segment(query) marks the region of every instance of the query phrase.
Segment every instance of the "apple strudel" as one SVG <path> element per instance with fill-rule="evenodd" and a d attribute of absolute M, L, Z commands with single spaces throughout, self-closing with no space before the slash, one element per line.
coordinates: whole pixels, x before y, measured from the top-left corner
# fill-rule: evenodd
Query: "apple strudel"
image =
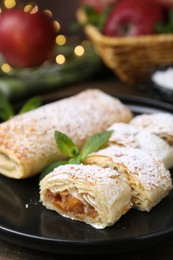
<path fill-rule="evenodd" d="M 163 139 L 169 144 L 172 146 L 173 146 L 173 116 L 171 113 L 161 112 L 159 113 L 147 114 L 143 114 L 133 117 L 130 123 L 138 129 L 142 130 L 143 129 L 147 130 L 156 135 L 157 135 Z"/>
<path fill-rule="evenodd" d="M 139 148 L 146 151 L 146 152 L 150 153 L 157 159 L 163 161 L 164 164 L 167 169 L 169 169 L 173 167 L 173 146 L 172 146 L 162 138 L 158 135 L 155 134 L 144 128 L 140 129 L 139 129 L 135 126 L 131 124 L 122 122 L 116 122 L 107 129 L 114 131 L 109 139 L 109 145 L 115 145 L 119 146 L 130 147 Z"/>
<path fill-rule="evenodd" d="M 105 169 L 96 165 L 85 165 L 81 164 L 77 165 L 67 164 L 56 168 L 50 173 L 43 178 L 40 182 L 40 199 L 43 205 L 48 209 L 53 210 L 65 217 L 75 220 L 82 221 L 98 229 L 102 229 L 108 226 L 112 226 L 123 215 L 132 207 L 131 198 L 131 190 L 128 184 L 117 171 L 109 168 Z"/>
<path fill-rule="evenodd" d="M 132 117 L 131 111 L 119 100 L 98 89 L 87 89 L 73 96 L 47 104 L 24 114 L 18 115 L 7 121 L 0 124 L 0 173 L 9 177 L 18 179 L 30 177 L 40 172 L 48 165 L 56 161 L 64 158 L 64 155 L 60 152 L 56 146 L 54 138 L 54 131 L 57 130 L 65 133 L 74 141 L 79 148 L 83 145 L 90 135 L 104 130 L 114 122 L 119 121 L 129 122 Z"/>
<path fill-rule="evenodd" d="M 132 191 L 132 199 L 133 207 L 138 209 L 142 211 L 149 211 L 165 197 L 168 195 L 172 188 L 172 181 L 170 173 L 165 167 L 163 163 L 157 160 L 149 154 L 144 151 L 144 150 L 136 148 L 124 147 L 110 146 L 95 153 L 91 153 L 87 158 L 85 162 L 87 164 L 94 164 L 98 165 L 102 167 L 108 167 L 116 170 L 126 176 Z"/>

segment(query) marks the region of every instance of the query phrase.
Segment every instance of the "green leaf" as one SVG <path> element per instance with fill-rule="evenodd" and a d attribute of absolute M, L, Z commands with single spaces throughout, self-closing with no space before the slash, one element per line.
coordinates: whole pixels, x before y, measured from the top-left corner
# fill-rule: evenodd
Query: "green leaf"
<path fill-rule="evenodd" d="M 90 137 L 85 144 L 82 149 L 80 154 L 82 163 L 85 160 L 89 153 L 95 152 L 106 145 L 109 139 L 112 134 L 113 131 L 103 131 L 105 132 L 97 133 L 95 134 Z"/>
<path fill-rule="evenodd" d="M 98 13 L 92 6 L 88 5 L 84 5 L 83 8 L 84 12 L 85 12 L 87 17 L 87 21 L 86 24 L 91 24 L 97 28 L 98 30 L 102 31 L 103 26 L 108 16 L 112 9 L 112 6 L 109 6 L 102 11 L 104 12 Z"/>
<path fill-rule="evenodd" d="M 39 97 L 32 97 L 34 98 L 30 98 L 22 107 L 18 113 L 21 114 L 25 113 L 38 107 L 42 104 L 41 98 Z"/>
<path fill-rule="evenodd" d="M 80 164 L 81 162 L 81 158 L 80 153 L 78 156 L 70 158 L 68 161 L 68 164 Z"/>
<path fill-rule="evenodd" d="M 40 175 L 39 180 L 41 181 L 45 176 L 51 172 L 57 167 L 61 165 L 69 164 L 68 163 L 68 161 L 59 161 L 55 162 L 51 164 L 44 169 Z"/>
<path fill-rule="evenodd" d="M 167 22 L 160 22 L 155 25 L 155 28 L 156 32 L 161 34 L 162 33 L 164 34 L 173 33 L 173 8 L 171 8 L 170 10 L 169 8 L 168 14 L 168 18 Z"/>
<path fill-rule="evenodd" d="M 8 120 L 9 119 L 15 115 L 13 114 L 15 114 L 13 109 L 11 105 L 7 99 L 3 96 L 0 96 L 0 118 L 4 121 Z"/>
<path fill-rule="evenodd" d="M 79 150 L 78 148 L 70 138 L 65 134 L 61 132 L 56 130 L 54 134 L 55 139 L 57 146 L 61 152 L 69 157 L 75 157 L 79 154 Z"/>
<path fill-rule="evenodd" d="M 106 131 L 92 135 L 87 141 L 83 147 L 81 151 L 80 151 L 69 137 L 65 134 L 59 131 L 55 131 L 54 135 L 58 148 L 65 154 L 69 157 L 72 157 L 66 161 L 58 161 L 52 164 L 45 168 L 41 174 L 39 180 L 43 179 L 46 175 L 53 171 L 53 169 L 61 165 L 70 164 L 79 164 L 83 162 L 86 158 L 89 153 L 94 152 L 106 145 L 113 131 Z"/>
<path fill-rule="evenodd" d="M 109 7 L 105 8 L 105 9 L 99 16 L 99 18 L 97 22 L 97 26 L 98 30 L 102 31 L 104 24 L 109 14 L 112 9 L 112 7 Z"/>

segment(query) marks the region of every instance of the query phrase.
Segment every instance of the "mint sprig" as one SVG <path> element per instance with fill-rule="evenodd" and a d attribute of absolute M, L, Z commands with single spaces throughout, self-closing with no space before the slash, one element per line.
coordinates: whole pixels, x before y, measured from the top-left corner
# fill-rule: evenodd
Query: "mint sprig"
<path fill-rule="evenodd" d="M 105 131 L 94 134 L 90 136 L 82 148 L 83 149 L 78 149 L 78 148 L 71 138 L 66 135 L 66 134 L 56 130 L 54 134 L 55 139 L 57 147 L 62 153 L 68 157 L 69 158 L 65 161 L 58 161 L 46 167 L 44 171 L 41 173 L 40 178 L 41 179 L 45 177 L 48 174 L 56 167 L 66 164 L 79 164 L 84 162 L 87 157 L 89 153 L 95 152 L 102 148 L 106 146 L 110 137 L 111 136 L 113 131 Z"/>
<path fill-rule="evenodd" d="M 54 134 L 55 138 L 56 144 L 59 150 L 65 155 L 69 157 L 68 163 L 79 163 L 77 164 L 84 162 L 87 157 L 89 153 L 95 152 L 100 149 L 106 145 L 109 139 L 112 134 L 112 131 L 105 131 L 91 135 L 88 139 L 80 151 L 77 146 L 70 137 L 69 138 L 66 134 L 56 130 Z"/>
<path fill-rule="evenodd" d="M 95 152 L 102 148 L 102 147 L 106 145 L 109 139 L 112 134 L 113 131 L 104 131 L 104 132 L 93 134 L 87 141 L 80 152 L 80 158 L 81 162 L 85 161 L 85 160 L 90 153 Z"/>

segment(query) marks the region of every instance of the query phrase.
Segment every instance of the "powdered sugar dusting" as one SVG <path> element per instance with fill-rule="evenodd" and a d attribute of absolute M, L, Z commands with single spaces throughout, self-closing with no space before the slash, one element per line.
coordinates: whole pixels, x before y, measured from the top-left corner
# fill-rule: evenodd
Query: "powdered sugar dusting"
<path fill-rule="evenodd" d="M 160 138 L 160 136 L 154 134 L 149 131 L 144 129 L 144 130 L 139 131 L 139 132 L 136 137 L 136 140 L 140 148 L 151 154 L 157 159 L 161 161 L 163 161 L 164 164 L 167 169 L 171 169 L 173 166 L 173 146 L 169 145 L 164 139 Z"/>
<path fill-rule="evenodd" d="M 78 165 L 72 164 L 74 165 L 67 164 L 65 165 L 59 166 L 53 170 L 53 172 L 47 175 L 41 182 L 45 182 L 48 180 L 52 182 L 58 178 L 61 178 L 64 174 L 64 178 L 73 178 L 74 180 L 78 179 L 82 179 L 86 182 L 91 183 L 89 184 L 95 185 L 99 182 L 111 182 L 109 183 L 115 182 L 117 178 L 120 174 L 115 170 L 113 170 L 109 168 L 102 168 L 101 166 L 93 165 L 84 165 L 82 164 Z"/>
<path fill-rule="evenodd" d="M 167 186 L 171 184 L 171 179 L 170 172 L 165 168 L 163 163 L 154 159 L 151 155 L 140 149 L 135 148 L 117 147 L 112 146 L 101 150 L 94 154 L 97 155 L 102 155 L 110 157 L 113 161 L 115 165 L 121 164 L 125 166 L 128 171 L 128 174 L 133 175 L 138 179 L 145 189 L 150 190 L 154 189 L 155 187 L 159 187 L 161 186 L 167 188 Z"/>
<path fill-rule="evenodd" d="M 140 130 L 144 128 L 151 132 L 160 136 L 164 138 L 168 138 L 167 137 L 172 139 L 172 144 L 173 142 L 173 115 L 170 113 L 155 113 L 153 114 L 142 114 L 134 117 L 130 122 L 130 123 L 138 129 L 140 129 Z"/>
<path fill-rule="evenodd" d="M 118 122 L 116 123 L 115 123 L 108 128 L 108 130 L 113 130 L 113 133 L 109 139 L 109 144 L 116 144 L 126 146 L 137 147 L 138 145 L 136 141 L 136 136 L 138 133 L 138 132 L 137 128 L 132 125 L 131 125 L 127 123 L 122 122 Z"/>
<path fill-rule="evenodd" d="M 89 193 L 98 191 L 101 194 L 105 194 L 107 198 L 107 205 L 112 204 L 115 198 L 119 197 L 121 193 L 125 190 L 130 194 L 130 189 L 129 184 L 125 183 L 123 179 L 117 171 L 109 168 L 102 168 L 101 166 L 93 165 L 86 165 L 82 164 L 78 165 L 74 165 L 66 164 L 68 165 L 63 165 L 56 168 L 52 172 L 45 176 L 45 178 L 41 180 L 40 185 L 40 191 L 41 193 L 49 188 L 54 192 L 60 190 L 63 185 L 63 183 L 67 185 L 65 189 L 72 189 L 72 187 L 77 187 L 80 191 L 82 183 L 85 183 L 85 185 L 90 191 Z M 85 192 L 86 194 L 86 189 Z"/>
<path fill-rule="evenodd" d="M 173 165 L 173 146 L 164 138 L 163 137 L 153 133 L 146 128 L 142 128 L 140 129 L 133 125 L 128 123 L 120 122 L 116 122 L 107 129 L 109 130 L 113 130 L 113 133 L 109 139 L 109 145 L 116 145 L 120 146 L 129 147 L 139 148 L 151 154 L 157 159 L 163 161 L 167 169 L 170 169 Z"/>
<path fill-rule="evenodd" d="M 54 161 L 57 157 L 61 159 L 62 155 L 56 146 L 54 138 L 54 131 L 57 130 L 64 132 L 80 147 L 83 145 L 86 140 L 91 134 L 105 130 L 108 127 L 114 122 L 119 121 L 129 121 L 132 115 L 128 108 L 117 99 L 97 89 L 88 89 L 74 96 L 67 98 L 48 104 L 24 114 L 16 116 L 10 120 L 0 125 L 0 149 L 4 152 L 9 151 L 12 155 L 20 160 L 25 160 L 25 166 L 27 163 L 27 159 L 32 158 L 32 167 L 34 167 L 34 161 L 42 160 L 44 166 Z"/>
<path fill-rule="evenodd" d="M 66 217 L 79 220 L 91 225 L 96 228 L 102 229 L 107 226 L 111 226 L 124 214 L 132 207 L 130 186 L 121 177 L 118 172 L 109 168 L 105 168 L 95 165 L 86 165 L 82 164 L 76 165 L 67 164 L 55 168 L 53 172 L 49 174 L 40 181 L 40 199 L 44 205 L 49 209 L 54 210 Z M 70 203 L 65 197 L 69 194 L 82 203 L 84 208 L 83 212 L 77 212 L 78 207 L 74 207 L 73 211 L 69 211 Z M 66 207 L 58 207 L 58 205 L 52 202 L 52 195 L 55 199 L 61 195 L 61 201 Z M 91 209 L 94 209 L 94 214 L 92 214 Z M 51 198 L 49 195 L 51 192 Z"/>

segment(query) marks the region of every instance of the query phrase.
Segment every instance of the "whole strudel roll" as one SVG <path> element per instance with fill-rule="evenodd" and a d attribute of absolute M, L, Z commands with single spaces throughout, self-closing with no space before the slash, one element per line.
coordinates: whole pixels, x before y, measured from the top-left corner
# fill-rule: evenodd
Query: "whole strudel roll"
<path fill-rule="evenodd" d="M 57 148 L 54 139 L 54 131 L 58 130 L 68 135 L 76 144 L 80 148 L 85 142 L 90 135 L 104 130 L 115 121 L 123 121 L 128 122 L 132 118 L 132 114 L 128 108 L 119 100 L 97 89 L 87 89 L 78 94 L 43 106 L 21 115 L 17 115 L 8 121 L 0 124 L 0 173 L 12 178 L 20 179 L 32 176 L 38 173 L 51 163 L 65 157 Z"/>
<path fill-rule="evenodd" d="M 98 165 L 102 167 L 108 167 L 116 170 L 126 176 L 132 191 L 132 199 L 133 207 L 138 209 L 142 211 L 149 211 L 156 205 L 165 197 L 167 196 L 172 189 L 172 181 L 170 173 L 164 166 L 163 162 L 157 160 L 149 154 L 142 150 L 137 148 L 123 147 L 110 146 L 95 153 L 90 154 L 86 160 L 85 164 L 94 164 Z"/>
<path fill-rule="evenodd" d="M 131 198 L 131 190 L 128 184 L 117 171 L 109 168 L 105 169 L 96 165 L 75 165 L 67 164 L 55 168 L 52 173 L 49 174 L 40 181 L 40 199 L 42 203 L 47 209 L 54 210 L 65 217 L 84 222 L 98 229 L 102 229 L 108 226 L 112 226 L 123 215 L 132 207 Z"/>

